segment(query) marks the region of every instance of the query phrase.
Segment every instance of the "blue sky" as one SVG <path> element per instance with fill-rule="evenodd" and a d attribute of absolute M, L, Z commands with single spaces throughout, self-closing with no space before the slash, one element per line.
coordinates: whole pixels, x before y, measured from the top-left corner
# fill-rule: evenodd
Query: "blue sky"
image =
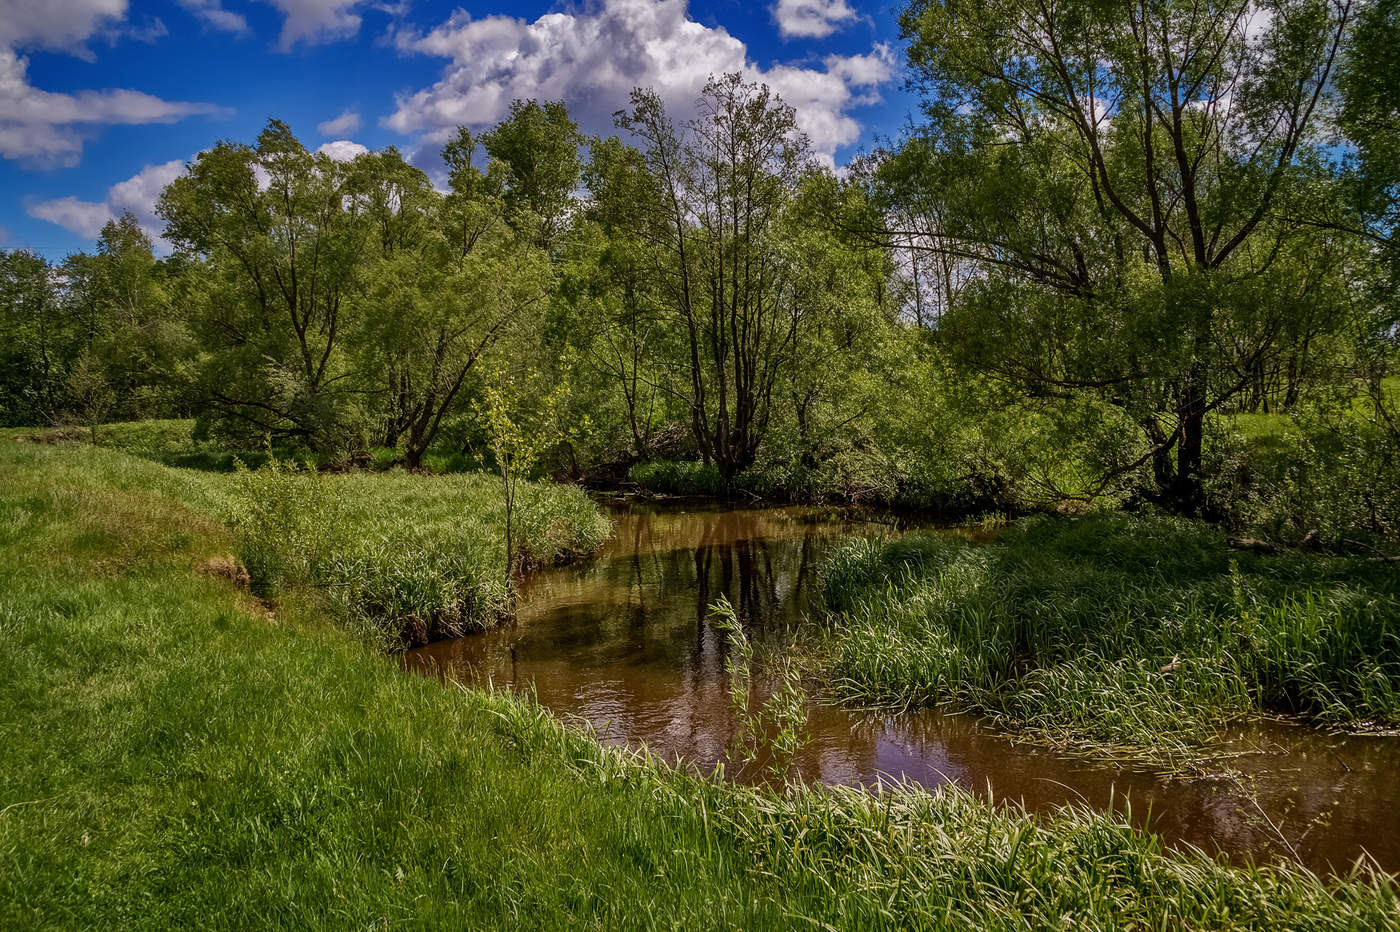
<path fill-rule="evenodd" d="M 680 113 L 709 74 L 741 67 L 776 87 L 794 107 L 819 156 L 838 166 L 879 137 L 897 134 L 912 104 L 904 87 L 895 5 L 874 0 L 588 0 L 560 3 L 471 0 L 461 5 L 409 0 L 162 0 L 0 0 L 0 248 L 31 247 L 55 258 L 90 247 L 104 219 L 130 209 L 155 233 L 160 224 L 150 211 L 160 189 L 190 157 L 222 138 L 251 142 L 269 117 L 282 118 L 312 148 L 332 143 L 333 154 L 395 144 L 431 171 L 441 142 L 458 122 L 479 129 L 494 122 L 514 97 L 563 98 L 588 132 L 605 132 L 634 84 L 652 85 Z"/>

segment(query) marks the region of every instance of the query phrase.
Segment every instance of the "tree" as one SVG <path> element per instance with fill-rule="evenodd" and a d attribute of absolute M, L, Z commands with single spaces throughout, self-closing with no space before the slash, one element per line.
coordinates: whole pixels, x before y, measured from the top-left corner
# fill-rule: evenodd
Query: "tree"
<path fill-rule="evenodd" d="M 645 459 L 650 451 L 652 434 L 664 409 L 661 384 L 657 377 L 664 361 L 657 356 L 664 342 L 665 319 L 658 289 L 650 268 L 643 232 L 661 201 L 659 190 L 641 152 L 615 138 L 594 140 L 583 179 L 591 199 L 573 236 L 575 241 L 566 288 L 571 327 L 584 359 L 619 397 L 634 457 Z"/>
<path fill-rule="evenodd" d="M 794 288 L 794 268 L 778 242 L 783 213 L 811 164 L 807 140 L 797 131 L 794 112 L 765 86 L 745 83 L 737 73 L 710 80 L 698 100 L 700 116 L 678 132 L 655 91 L 634 90 L 631 110 L 617 114 L 618 125 L 638 137 L 658 195 L 655 205 L 632 221 L 678 339 L 682 378 L 667 385 L 689 408 L 692 431 L 704 462 L 715 464 L 728 484 L 754 461 L 774 412 L 774 391 L 807 312 Z"/>
<path fill-rule="evenodd" d="M 541 384 L 541 372 L 500 372 L 485 386 L 483 412 L 492 449 L 502 481 L 504 506 L 505 582 L 510 585 L 516 566 L 514 519 L 520 480 L 528 477 L 546 451 L 568 435 L 560 428 L 559 415 L 570 391 L 567 366 L 561 376 L 548 388 Z"/>
<path fill-rule="evenodd" d="M 512 103 L 505 118 L 481 138 L 489 159 L 500 163 L 510 171 L 504 195 L 506 206 L 516 224 L 537 225 L 539 244 L 547 248 L 553 246 L 569 219 L 582 168 L 579 151 L 585 140 L 562 101 L 517 100 Z"/>
<path fill-rule="evenodd" d="M 976 278 L 959 297 L 960 312 L 940 325 L 970 360 L 1038 395 L 1091 396 L 1127 411 L 1142 428 L 1160 495 L 1186 512 L 1202 508 L 1202 453 L 1207 415 L 1233 402 L 1251 383 L 1234 372 L 1280 354 L 1279 325 L 1291 308 L 1258 288 L 1314 229 L 1300 219 L 1320 180 L 1325 183 L 1318 118 L 1351 14 L 1350 0 L 1270 0 L 1266 2 L 1040 3 L 1035 0 L 913 0 L 900 18 L 923 93 L 927 121 L 880 170 L 886 205 L 902 214 L 935 217 L 937 237 L 923 246 L 975 266 Z M 1336 280 L 1313 276 L 1310 289 Z"/>
<path fill-rule="evenodd" d="M 225 433 L 248 440 L 266 436 L 303 441 L 321 449 L 349 442 L 354 429 L 352 409 L 358 395 L 345 350 L 347 300 L 361 284 L 372 228 L 349 180 L 348 167 L 322 154 L 308 152 L 283 122 L 271 120 L 253 147 L 225 141 L 199 155 L 163 193 L 157 211 L 167 221 L 166 235 L 185 260 L 202 260 L 203 275 L 195 324 L 205 357 L 195 388 L 206 417 Z"/>
<path fill-rule="evenodd" d="M 553 283 L 547 255 L 508 223 L 503 191 L 505 168 L 495 161 L 485 174 L 470 164 L 474 145 L 464 129 L 443 153 L 450 167 L 450 193 L 445 197 L 434 191 L 425 174 L 403 163 L 396 152 L 356 159 L 356 170 L 366 172 L 361 190 L 372 204 L 396 204 L 393 218 L 383 205 L 369 210 L 383 229 L 395 231 L 367 278 L 361 339 L 365 371 L 373 373 L 384 403 L 382 441 L 391 446 L 403 441 L 405 464 L 416 469 L 450 417 L 460 409 L 470 377 L 485 353 L 511 335 L 548 296 Z M 392 197 L 381 189 L 387 184 L 396 189 Z"/>
<path fill-rule="evenodd" d="M 69 321 L 62 315 L 53 270 L 42 256 L 27 250 L 0 251 L 0 426 L 31 425 L 52 419 L 63 400 L 65 368 L 77 342 Z"/>
<path fill-rule="evenodd" d="M 174 414 L 182 392 L 183 368 L 194 352 L 187 326 L 169 300 L 167 268 L 155 255 L 153 241 L 129 212 L 103 226 L 95 254 L 74 253 L 62 264 L 63 298 L 70 317 L 83 335 L 85 366 L 93 370 L 83 377 L 86 383 L 98 376 L 114 393 L 107 413 L 121 420 Z"/>

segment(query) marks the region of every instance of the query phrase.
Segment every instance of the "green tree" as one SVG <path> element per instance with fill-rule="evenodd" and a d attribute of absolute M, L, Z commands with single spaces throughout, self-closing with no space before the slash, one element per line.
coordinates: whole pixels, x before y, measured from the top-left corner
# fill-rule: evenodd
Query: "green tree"
<path fill-rule="evenodd" d="M 394 205 L 392 218 L 386 205 L 369 211 L 384 230 L 393 230 L 366 280 L 361 345 L 364 372 L 372 374 L 382 405 L 382 441 L 391 445 L 403 442 L 406 465 L 416 468 L 445 425 L 463 406 L 472 376 L 485 353 L 524 330 L 550 294 L 553 278 L 547 254 L 510 225 L 503 191 L 505 168 L 494 161 L 486 174 L 471 166 L 472 140 L 463 129 L 444 152 L 450 168 L 450 191 L 445 197 L 434 190 L 424 173 L 405 164 L 396 152 L 356 159 L 356 171 L 364 170 L 371 204 Z M 387 184 L 396 189 L 392 196 L 380 189 Z"/>
<path fill-rule="evenodd" d="M 63 399 L 65 371 L 77 341 L 70 322 L 62 312 L 54 273 L 46 258 L 26 250 L 0 251 L 0 426 L 32 425 L 50 420 L 56 415 Z"/>
<path fill-rule="evenodd" d="M 504 198 L 515 224 L 537 225 L 539 243 L 547 248 L 552 247 L 569 220 L 582 169 L 580 150 L 585 140 L 562 101 L 517 100 L 512 103 L 505 118 L 481 137 L 488 158 L 504 165 L 509 171 Z"/>
<path fill-rule="evenodd" d="M 108 413 L 121 420 L 175 414 L 182 400 L 185 369 L 195 350 L 186 324 L 170 299 L 167 269 L 155 255 L 153 242 L 130 213 L 104 224 L 95 254 L 77 253 L 68 257 L 61 270 L 66 305 L 85 342 L 86 366 L 95 370 L 83 378 L 89 383 L 98 373 L 114 394 Z"/>
<path fill-rule="evenodd" d="M 1236 374 L 1286 350 L 1278 331 L 1302 288 L 1331 287 L 1335 277 L 1285 274 L 1286 258 L 1317 230 L 1298 219 L 1330 179 L 1322 158 L 1319 115 L 1352 11 L 1347 0 L 1271 0 L 1261 3 L 1131 3 L 915 0 L 902 11 L 901 24 L 924 99 L 926 122 L 881 169 L 880 179 L 891 216 L 930 218 L 922 246 L 974 266 L 977 274 L 940 327 L 970 362 L 1041 396 L 1091 397 L 1126 411 L 1144 432 L 1144 454 L 1120 467 L 1124 474 L 1149 461 L 1162 498 L 1189 512 L 1202 508 L 1202 454 L 1207 416 L 1234 402 L 1252 382 Z"/>
<path fill-rule="evenodd" d="M 667 380 L 667 387 L 688 409 L 691 428 L 704 462 L 716 465 L 727 484 L 754 462 L 773 415 L 775 390 L 809 314 L 795 286 L 796 268 L 780 242 L 783 213 L 811 166 L 808 140 L 797 131 L 794 112 L 765 86 L 745 83 L 737 73 L 710 80 L 698 100 L 699 117 L 678 130 L 655 91 L 634 90 L 631 110 L 618 115 L 619 125 L 639 138 L 645 162 L 659 195 L 656 207 L 633 220 L 638 241 L 644 243 L 671 330 L 679 344 L 672 356 L 680 377 Z"/>
<path fill-rule="evenodd" d="M 194 324 L 204 357 L 194 388 L 205 418 L 225 434 L 245 439 L 269 436 L 306 442 L 322 449 L 352 441 L 359 391 L 346 349 L 348 300 L 361 285 L 373 228 L 350 180 L 350 168 L 322 154 L 308 152 L 283 122 L 271 120 L 253 147 L 225 141 L 199 155 L 162 195 L 157 211 L 167 222 L 166 236 L 186 260 L 198 259 L 202 275 Z"/>

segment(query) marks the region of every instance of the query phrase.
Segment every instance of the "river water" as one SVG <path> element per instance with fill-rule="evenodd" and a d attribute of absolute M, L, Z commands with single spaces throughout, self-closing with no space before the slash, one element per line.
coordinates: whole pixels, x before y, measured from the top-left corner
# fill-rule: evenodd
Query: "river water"
<path fill-rule="evenodd" d="M 735 606 L 752 642 L 779 636 L 802 618 L 809 606 L 816 566 L 833 543 L 850 536 L 898 533 L 897 529 L 836 511 L 807 508 L 732 509 L 634 505 L 615 510 L 616 532 L 602 551 L 582 564 L 541 571 L 524 582 L 516 621 L 494 630 L 411 650 L 405 661 L 415 671 L 498 688 L 533 689 L 541 704 L 565 718 L 582 718 L 608 742 L 647 747 L 658 756 L 709 770 L 721 762 L 738 779 L 761 779 L 762 768 L 737 766 L 725 757 L 737 734 L 727 690 L 727 640 L 708 620 L 707 606 L 722 594 Z M 868 786 L 905 779 L 931 788 L 952 783 L 1044 813 L 1071 802 L 1118 810 L 1175 845 L 1189 845 L 1236 860 L 1296 857 L 1318 872 L 1344 871 L 1363 854 L 1388 871 L 1400 871 L 1400 738 L 1330 735 L 1308 727 L 1270 722 L 1242 725 L 1223 738 L 1236 779 L 1172 777 L 1068 757 L 1007 739 L 969 718 L 931 710 L 896 713 L 856 710 L 811 700 L 804 744 L 793 763 L 793 773 L 805 780 Z"/>

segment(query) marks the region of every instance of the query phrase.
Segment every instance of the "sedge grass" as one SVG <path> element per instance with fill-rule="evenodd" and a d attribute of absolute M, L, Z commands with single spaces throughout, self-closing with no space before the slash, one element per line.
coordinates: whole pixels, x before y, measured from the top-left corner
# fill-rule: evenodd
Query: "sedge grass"
<path fill-rule="evenodd" d="M 850 700 L 899 705 L 944 705 L 974 710 L 1035 737 L 1159 762 L 1196 755 L 1225 723 L 1250 715 L 1282 713 L 1333 726 L 1393 726 L 1400 721 L 1400 586 L 1393 569 L 1350 558 L 1300 554 L 1273 556 L 1230 553 L 1221 533 L 1189 520 L 1111 515 L 1072 519 L 1025 519 L 985 547 L 930 533 L 892 542 L 856 541 L 837 552 L 824 570 L 824 594 L 830 610 L 822 653 L 839 693 Z"/>

